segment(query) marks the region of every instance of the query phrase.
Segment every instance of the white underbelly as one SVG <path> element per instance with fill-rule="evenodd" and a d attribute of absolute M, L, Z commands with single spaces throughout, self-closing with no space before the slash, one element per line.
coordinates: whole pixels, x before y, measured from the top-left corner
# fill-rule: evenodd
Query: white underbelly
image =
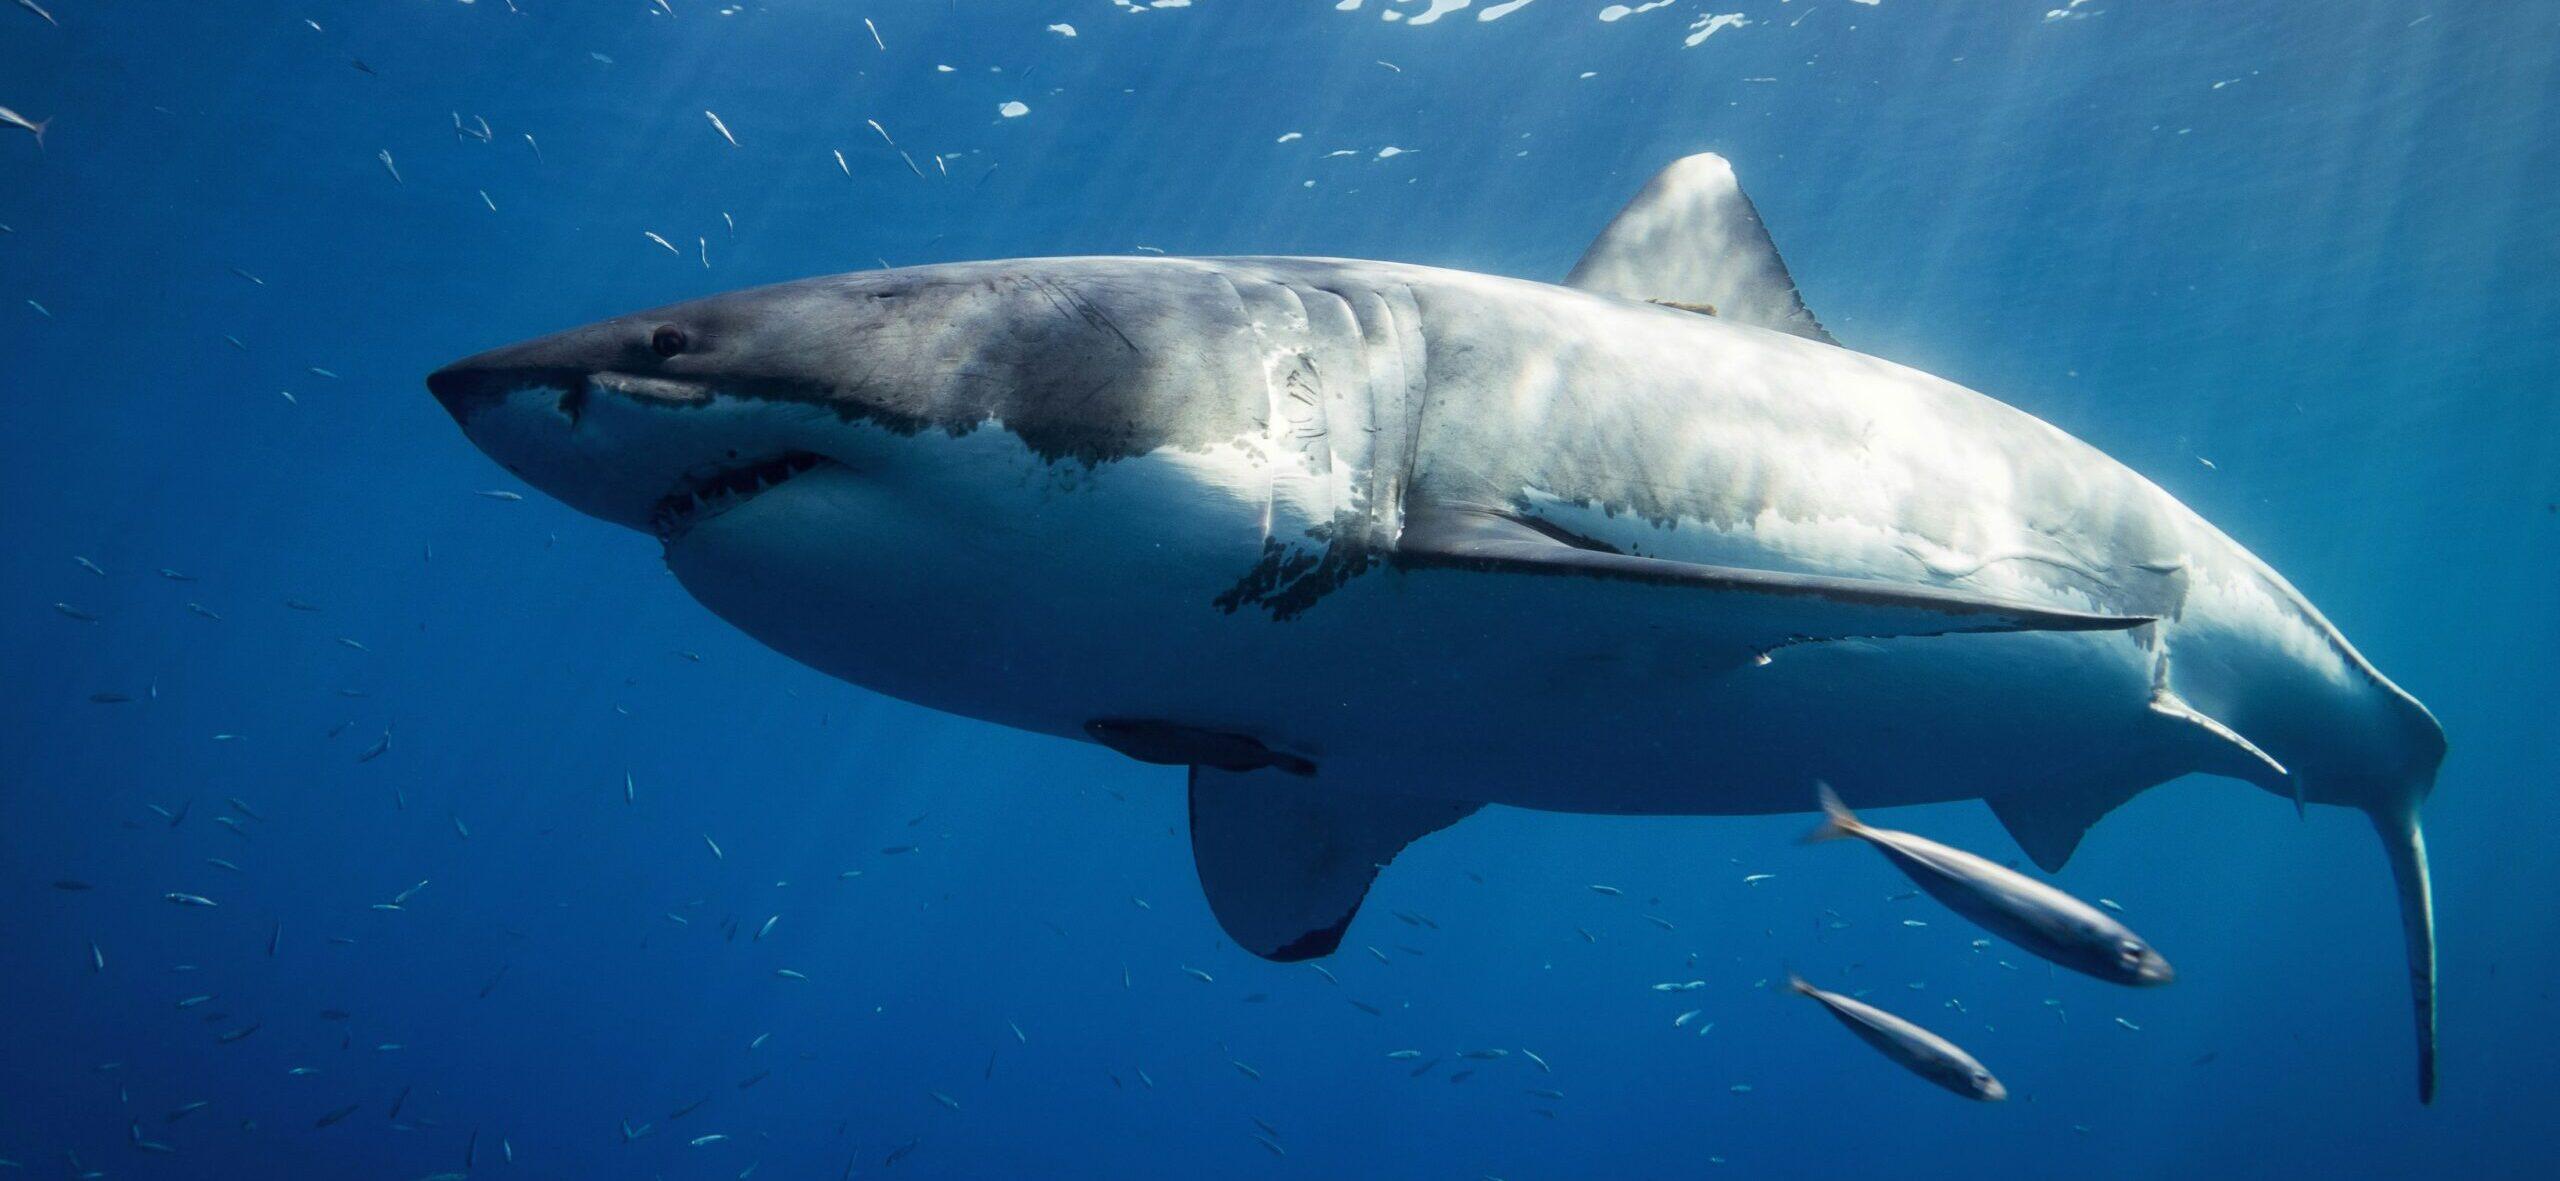
<path fill-rule="evenodd" d="M 1269 508 L 1234 471 L 1235 457 L 1162 456 L 1068 476 L 1030 466 L 999 486 L 1014 504 L 987 504 L 984 478 L 949 492 L 847 472 L 815 472 L 704 523 L 669 552 L 670 565 L 704 604 L 777 650 L 838 677 L 924 706 L 1042 733 L 1078 738 L 1092 718 L 1151 718 L 1243 734 L 1307 756 L 1346 790 L 1400 791 L 1564 811 L 1702 813 L 1804 810 L 1817 777 L 1876 804 L 1968 798 L 2039 787 L 2082 770 L 2092 751 L 2130 748 L 2142 725 L 2149 667 L 2135 639 L 2120 633 L 1969 635 L 1792 645 L 1763 665 L 1727 666 L 1686 657 L 1677 634 L 1630 633 L 1619 614 L 1579 610 L 1600 585 L 1582 580 L 1372 567 L 1284 621 L 1252 603 L 1228 611 L 1217 603 L 1261 558 Z"/>

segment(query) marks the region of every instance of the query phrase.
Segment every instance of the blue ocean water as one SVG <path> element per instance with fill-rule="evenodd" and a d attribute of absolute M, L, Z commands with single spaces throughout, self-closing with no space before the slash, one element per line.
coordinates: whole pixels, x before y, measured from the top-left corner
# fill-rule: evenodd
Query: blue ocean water
<path fill-rule="evenodd" d="M 2553 795 L 2560 515 L 2560 11 L 2533 2 L 2201 5 L 1685 0 L 1636 12 L 1575 0 L 1464 6 L 1213 1 L 1142 10 L 1111 2 L 46 2 L 0 9 L 0 102 L 49 129 L 0 128 L 0 377 L 8 424 L 0 695 L 0 1155 L 34 1176 L 1112 1177 L 2547 1176 L 2540 1120 L 2559 1087 Z M 2181 968 L 2175 988 L 2120 990 L 1993 948 L 1866 853 L 1795 846 L 1804 818 L 1628 819 L 1488 811 L 1400 857 L 1325 974 L 1238 951 L 1199 899 L 1176 771 L 906 706 L 804 669 L 715 620 L 667 577 L 654 543 L 527 492 L 465 441 L 419 379 L 460 354 L 674 298 L 883 263 L 1156 250 L 1380 257 L 1551 279 L 1662 162 L 1701 149 L 1733 159 L 1813 307 L 1845 342 L 2010 400 L 2132 464 L 2266 558 L 2443 720 L 2453 749 L 2428 814 L 2442 928 L 2444 1092 L 2415 1103 L 2398 919 L 2363 819 L 2206 778 L 2152 790 L 2102 823 L 2058 882 L 2117 902 Z M 1787 966 L 1845 981 L 1959 1039 L 2009 1083 L 2010 1103 L 1969 1105 L 1900 1074 L 1773 983 Z M 2015 847 L 1978 803 L 1891 812 L 1887 820 L 2004 859 Z M 1746 16 L 1684 46 L 1702 17 Z"/>

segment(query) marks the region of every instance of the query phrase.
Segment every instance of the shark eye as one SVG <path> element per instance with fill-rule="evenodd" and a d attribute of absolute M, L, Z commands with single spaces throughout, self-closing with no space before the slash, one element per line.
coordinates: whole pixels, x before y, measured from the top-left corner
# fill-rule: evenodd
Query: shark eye
<path fill-rule="evenodd" d="M 660 358 L 671 358 L 685 351 L 689 342 L 683 330 L 672 324 L 661 324 L 655 328 L 650 337 L 651 348 Z"/>

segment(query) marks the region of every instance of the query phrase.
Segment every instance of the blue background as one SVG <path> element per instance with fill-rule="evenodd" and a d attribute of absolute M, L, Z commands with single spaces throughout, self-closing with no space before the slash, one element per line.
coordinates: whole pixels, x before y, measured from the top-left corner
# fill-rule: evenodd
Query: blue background
<path fill-rule="evenodd" d="M 1729 1 L 1755 22 L 1683 49 L 1696 0 L 1603 24 L 1584 0 L 1414 26 L 1318 4 L 1218 0 L 1132 15 L 1104 2 L 706 3 L 415 0 L 389 4 L 49 0 L 61 27 L 0 7 L 0 103 L 54 122 L 45 144 L 0 128 L 0 481 L 10 521 L 0 556 L 0 1155 L 59 1176 L 70 1153 L 115 1177 L 406 1177 L 496 1163 L 501 1136 L 532 1176 L 1065 1176 L 1675 1177 L 1770 1176 L 2544 1176 L 2557 1066 L 2554 669 L 2560 543 L 2560 11 L 2541 3 L 2092 4 L 2057 22 L 2029 3 Z M 1551 278 L 1661 162 L 1707 148 L 1734 160 L 1817 313 L 1845 341 L 2019 404 L 2134 465 L 2271 561 L 2444 721 L 2453 746 L 2430 817 L 2443 926 L 2445 1090 L 2432 1109 L 2414 1103 L 2399 934 L 2383 862 L 2361 818 L 2201 778 L 2153 790 L 2098 827 L 2060 882 L 2117 901 L 2181 969 L 2175 988 L 2137 993 L 2055 973 L 1935 909 L 1871 853 L 1794 846 L 1802 818 L 1622 820 L 1491 811 L 1413 848 L 1382 880 L 1327 979 L 1235 950 L 1197 897 L 1174 772 L 884 701 L 765 652 L 689 601 L 650 541 L 529 496 L 465 443 L 418 379 L 460 354 L 655 302 L 873 264 L 1128 250 L 1375 256 Z M 2007 1080 L 2010 1104 L 1969 1105 L 1904 1076 L 1769 982 L 1787 962 L 1940 1027 Z M 1883 818 L 2006 859 L 2015 851 L 1978 803 Z M 1389 1050 L 1534 1049 L 1412 1076 Z M 488 119 L 494 142 L 456 141 L 452 113 Z M 878 119 L 927 173 L 916 176 L 863 120 Z"/>

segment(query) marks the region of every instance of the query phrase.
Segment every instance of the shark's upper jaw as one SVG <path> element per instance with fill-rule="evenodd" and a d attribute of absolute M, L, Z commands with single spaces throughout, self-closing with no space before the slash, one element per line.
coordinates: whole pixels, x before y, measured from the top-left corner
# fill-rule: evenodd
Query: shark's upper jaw
<path fill-rule="evenodd" d="M 664 543 L 673 545 L 699 523 L 723 514 L 794 478 L 821 467 L 836 466 L 835 461 L 810 451 L 793 450 L 749 460 L 723 462 L 685 476 L 658 502 L 650 517 L 650 530 Z"/>
<path fill-rule="evenodd" d="M 723 394 L 708 384 L 658 375 L 477 365 L 467 361 L 434 373 L 427 383 L 476 446 L 533 487 L 588 515 L 646 533 L 672 545 L 693 528 L 795 478 L 838 462 L 817 449 L 827 416 L 812 407 Z"/>

